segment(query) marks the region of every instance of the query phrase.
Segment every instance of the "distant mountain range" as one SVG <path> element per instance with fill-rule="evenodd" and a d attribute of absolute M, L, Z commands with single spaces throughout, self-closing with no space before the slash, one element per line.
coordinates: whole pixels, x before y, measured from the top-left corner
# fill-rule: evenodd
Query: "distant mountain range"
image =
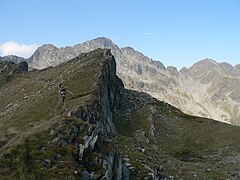
<path fill-rule="evenodd" d="M 125 87 L 131 89 L 148 93 L 157 99 L 162 100 L 180 109 L 184 112 L 193 115 L 211 118 L 217 120 L 236 125 L 239 125 L 240 121 L 240 64 L 233 66 L 227 63 L 218 63 L 211 59 L 205 59 L 196 63 L 189 68 L 183 68 L 179 71 L 173 66 L 165 67 L 160 61 L 156 61 L 129 47 L 120 48 L 109 39 L 105 38 L 98 38 L 70 47 L 58 48 L 54 45 L 48 44 L 39 47 L 29 59 L 25 59 L 14 56 L 9 56 L 1 57 L 0 60 L 19 62 L 25 60 L 29 63 L 29 68 L 42 69 L 51 66 L 55 66 L 61 63 L 69 60 L 77 56 L 81 53 L 86 53 L 98 48 L 106 48 L 111 49 L 113 55 L 115 56 L 117 65 L 117 73 L 124 83 Z"/>

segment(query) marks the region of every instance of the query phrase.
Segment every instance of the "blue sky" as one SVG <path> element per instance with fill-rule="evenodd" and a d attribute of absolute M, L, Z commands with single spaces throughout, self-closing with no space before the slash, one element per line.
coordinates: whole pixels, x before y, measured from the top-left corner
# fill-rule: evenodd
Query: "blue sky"
<path fill-rule="evenodd" d="M 211 58 L 219 62 L 226 61 L 234 65 L 240 63 L 240 0 L 147 0 L 123 0 L 119 1 L 109 0 L 0 0 L 1 15 L 0 42 L 0 55 L 4 55 L 14 49 L 19 49 L 23 48 L 23 51 L 29 51 L 45 43 L 51 43 L 59 47 L 77 44 L 98 37 L 107 37 L 112 39 L 119 47 L 130 46 L 137 50 L 154 59 L 159 60 L 167 66 L 172 65 L 179 68 L 184 66 L 188 67 L 197 61 L 206 58 Z"/>

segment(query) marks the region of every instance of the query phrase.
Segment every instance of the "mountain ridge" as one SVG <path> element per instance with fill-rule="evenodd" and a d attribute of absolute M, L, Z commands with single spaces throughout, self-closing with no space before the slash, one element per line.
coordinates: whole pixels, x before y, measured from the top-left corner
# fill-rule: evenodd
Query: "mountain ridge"
<path fill-rule="evenodd" d="M 116 73 L 116 60 L 109 49 L 97 49 L 88 53 L 83 53 L 72 59 L 56 66 L 43 69 L 13 74 L 11 79 L 0 84 L 0 98 L 2 102 L 0 106 L 0 179 L 105 179 L 109 180 L 116 179 L 122 180 L 136 179 L 223 179 L 240 177 L 239 168 L 240 160 L 239 155 L 240 145 L 239 141 L 240 127 L 226 124 L 209 119 L 192 116 L 183 113 L 177 108 L 155 98 L 144 92 L 140 92 L 124 88 L 123 83 Z M 9 62 L 13 67 L 20 66 Z M 143 68 L 142 75 L 146 74 Z M 61 92 L 65 92 L 64 97 Z"/>
<path fill-rule="evenodd" d="M 166 67 L 159 61 L 154 60 L 137 51 L 130 47 L 120 48 L 109 39 L 101 37 L 71 47 L 69 46 L 62 48 L 53 48 L 53 46 L 44 51 L 40 50 L 36 50 L 34 54 L 28 60 L 30 67 L 39 69 L 51 66 L 55 66 L 76 56 L 80 53 L 85 53 L 98 48 L 107 48 L 111 49 L 112 53 L 115 57 L 117 62 L 117 73 L 123 81 L 127 88 L 142 92 L 146 92 L 158 99 L 171 104 L 179 108 L 186 113 L 199 116 L 211 118 L 236 125 L 238 125 L 240 121 L 239 117 L 240 113 L 239 104 L 240 106 L 240 98 L 237 87 L 240 85 L 240 70 L 239 65 L 233 66 L 227 63 L 218 63 L 211 59 L 205 59 L 198 62 L 187 68 L 183 68 L 178 71 L 175 67 L 170 66 Z"/>

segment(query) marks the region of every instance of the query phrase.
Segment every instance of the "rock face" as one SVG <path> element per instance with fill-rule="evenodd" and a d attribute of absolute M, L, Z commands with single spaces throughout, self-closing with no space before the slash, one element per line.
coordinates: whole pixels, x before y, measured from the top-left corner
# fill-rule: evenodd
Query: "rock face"
<path fill-rule="evenodd" d="M 49 44 L 47 44 L 38 48 L 30 58 L 29 57 L 30 62 L 32 62 L 31 66 L 34 68 L 37 67 L 42 67 L 55 66 L 61 62 L 57 61 L 57 57 L 59 49 L 53 45 Z M 38 59 L 41 61 L 36 61 L 34 60 Z M 71 59 L 70 57 L 69 59 Z"/>
<path fill-rule="evenodd" d="M 29 64 L 30 68 L 35 68 L 40 69 L 51 66 L 55 66 L 60 63 L 67 61 L 72 58 L 77 56 L 81 53 L 85 53 L 98 48 L 110 48 L 117 62 L 117 74 L 123 81 L 124 85 L 128 88 L 142 92 L 146 92 L 160 100 L 162 100 L 177 107 L 186 113 L 199 116 L 211 118 L 228 123 L 238 125 L 240 120 L 239 118 L 240 112 L 240 97 L 238 88 L 240 84 L 240 65 L 233 66 L 227 63 L 218 63 L 210 59 L 206 59 L 198 62 L 189 68 L 183 68 L 179 71 L 174 67 L 169 67 L 165 68 L 161 62 L 152 60 L 130 47 L 120 48 L 107 38 L 98 38 L 90 41 L 70 47 L 58 48 L 52 45 L 44 45 L 38 48 L 34 54 L 27 60 Z"/>

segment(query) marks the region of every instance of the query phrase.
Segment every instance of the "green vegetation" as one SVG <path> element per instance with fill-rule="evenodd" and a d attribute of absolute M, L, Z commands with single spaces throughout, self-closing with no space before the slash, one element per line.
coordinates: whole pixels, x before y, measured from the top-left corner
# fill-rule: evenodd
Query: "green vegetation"
<path fill-rule="evenodd" d="M 81 120 L 75 118 L 74 113 L 71 117 L 69 113 L 74 111 L 80 107 L 84 107 L 93 106 L 98 96 L 99 89 L 101 84 L 102 65 L 106 60 L 103 54 L 104 50 L 97 50 L 87 55 L 81 55 L 70 61 L 62 64 L 54 68 L 48 68 L 39 71 L 35 70 L 30 72 L 15 75 L 12 79 L 0 85 L 0 97 L 2 100 L 0 106 L 0 179 L 59 179 L 59 177 L 63 177 L 67 179 L 76 179 L 81 171 L 87 168 L 98 169 L 99 172 L 103 171 L 101 167 L 93 166 L 84 166 L 76 159 L 78 151 L 78 144 L 83 142 L 82 138 L 88 134 L 89 125 Z M 72 139 L 71 135 L 69 134 L 73 127 L 79 127 L 83 126 L 83 130 L 79 132 L 78 138 Z M 66 99 L 63 104 L 59 93 L 59 86 L 60 82 L 66 89 Z M 87 157 L 90 159 L 100 156 L 97 151 L 93 157 Z"/>
<path fill-rule="evenodd" d="M 64 119 L 57 123 L 51 126 L 52 129 L 48 129 L 44 131 L 37 133 L 30 137 L 26 138 L 22 144 L 15 147 L 12 147 L 8 153 L 3 155 L 0 160 L 0 170 L 1 174 L 0 177 L 17 178 L 23 179 L 27 178 L 34 179 L 57 179 L 60 175 L 66 178 L 74 179 L 74 171 L 82 169 L 81 165 L 77 163 L 74 154 L 78 153 L 77 152 L 77 145 L 71 144 L 63 146 L 60 144 L 65 140 L 63 139 L 68 139 L 68 133 L 71 127 L 76 126 L 81 126 L 84 122 L 73 120 L 68 119 Z M 80 141 L 82 136 L 79 136 L 79 139 L 74 139 L 76 143 Z M 87 132 L 83 131 L 82 130 L 81 134 L 83 135 Z M 63 130 L 59 130 L 59 126 L 63 128 Z"/>
<path fill-rule="evenodd" d="M 153 169 L 161 169 L 160 174 L 167 177 L 173 176 L 177 179 L 181 178 L 186 179 L 221 179 L 238 177 L 239 160 L 240 160 L 238 153 L 240 149 L 240 142 L 238 138 L 240 134 L 240 128 L 238 127 L 218 122 L 213 120 L 190 116 L 183 113 L 174 107 L 163 102 L 145 98 L 140 101 L 144 103 L 139 103 L 139 96 L 132 96 L 130 91 L 124 95 L 125 97 L 119 108 L 117 115 L 113 118 L 119 135 L 115 140 L 121 153 L 125 156 L 130 157 L 130 164 L 141 172 L 142 176 L 146 176 L 147 168 L 144 166 L 147 165 Z M 145 139 L 133 134 L 141 128 L 145 133 Z M 149 137 L 149 128 L 152 122 L 155 128 L 153 137 Z M 124 108 L 127 102 L 132 104 Z M 133 108 L 137 106 L 139 108 Z"/>
<path fill-rule="evenodd" d="M 143 129 L 144 131 L 148 132 L 150 128 L 150 123 L 148 119 L 149 111 L 149 106 L 145 106 L 147 107 L 143 107 L 133 112 L 129 113 L 127 117 L 122 117 L 118 119 L 115 119 L 114 123 L 118 128 L 118 133 L 122 135 L 127 136 L 133 137 L 134 136 L 134 132 L 139 129 Z M 140 110 L 141 114 L 139 112 Z"/>

